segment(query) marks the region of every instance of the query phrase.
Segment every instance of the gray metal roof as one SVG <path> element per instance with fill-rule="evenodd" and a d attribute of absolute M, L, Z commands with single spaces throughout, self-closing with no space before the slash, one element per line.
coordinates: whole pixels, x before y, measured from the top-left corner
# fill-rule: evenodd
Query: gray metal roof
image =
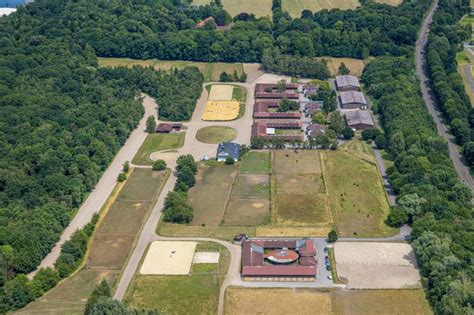
<path fill-rule="evenodd" d="M 368 105 L 367 104 L 366 100 L 362 92 L 354 91 L 348 91 L 346 92 L 341 92 L 340 95 L 341 102 L 343 105 L 346 104 L 355 103 L 359 104 Z"/>
<path fill-rule="evenodd" d="M 360 84 L 358 79 L 356 76 L 350 75 L 342 75 L 340 76 L 336 76 L 336 83 L 338 87 L 353 86 L 359 88 L 360 88 Z"/>
<path fill-rule="evenodd" d="M 223 142 L 218 145 L 217 152 L 217 157 L 224 158 L 231 156 L 230 157 L 234 158 L 234 161 L 238 159 L 240 155 L 240 144 L 235 143 L 231 142 Z"/>
<path fill-rule="evenodd" d="M 373 126 L 374 122 L 370 113 L 370 112 L 362 110 L 355 110 L 357 111 L 353 111 L 347 112 L 345 113 L 345 117 L 348 127 L 359 124 L 363 124 Z"/>

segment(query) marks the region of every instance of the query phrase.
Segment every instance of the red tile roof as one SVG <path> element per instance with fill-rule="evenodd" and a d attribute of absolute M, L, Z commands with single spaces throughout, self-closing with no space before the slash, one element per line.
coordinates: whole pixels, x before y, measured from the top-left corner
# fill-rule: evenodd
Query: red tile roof
<path fill-rule="evenodd" d="M 299 97 L 299 93 L 295 90 L 297 90 L 298 86 L 297 84 L 286 84 L 286 91 L 284 92 L 273 91 L 271 92 L 265 92 L 266 89 L 270 88 L 273 90 L 277 88 L 277 84 L 256 84 L 255 91 L 255 97 L 257 98 L 276 99 L 280 99 L 286 97 L 289 99 L 298 99 Z"/>

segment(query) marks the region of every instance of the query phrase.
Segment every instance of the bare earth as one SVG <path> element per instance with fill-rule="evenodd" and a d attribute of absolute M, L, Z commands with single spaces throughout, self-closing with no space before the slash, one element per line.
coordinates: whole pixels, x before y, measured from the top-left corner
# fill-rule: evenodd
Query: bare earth
<path fill-rule="evenodd" d="M 386 289 L 409 288 L 420 287 L 420 278 L 419 273 L 416 267 L 416 261 L 413 250 L 409 244 L 403 243 L 361 242 L 337 242 L 334 246 L 337 272 L 340 278 L 344 278 L 348 283 L 348 288 L 356 289 Z"/>
<path fill-rule="evenodd" d="M 184 275 L 189 273 L 191 267 L 197 242 L 164 241 L 156 241 L 151 244 L 149 250 L 140 270 L 140 274 L 145 275 Z"/>

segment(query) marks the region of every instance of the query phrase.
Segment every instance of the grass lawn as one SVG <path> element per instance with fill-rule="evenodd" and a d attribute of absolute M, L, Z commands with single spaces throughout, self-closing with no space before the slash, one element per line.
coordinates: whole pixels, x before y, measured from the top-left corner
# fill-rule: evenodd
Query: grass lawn
<path fill-rule="evenodd" d="M 407 314 L 433 314 L 427 301 L 423 290 L 419 289 L 400 289 L 398 290 L 336 290 L 331 292 L 331 297 L 333 309 L 333 314 L 338 315 L 342 315 L 349 314 L 353 315 L 382 314 L 386 315 Z"/>
<path fill-rule="evenodd" d="M 234 85 L 233 89 L 233 93 L 232 98 L 240 102 L 239 113 L 237 119 L 243 117 L 245 113 L 246 103 L 247 92 L 245 88 L 243 87 L 238 86 Z"/>
<path fill-rule="evenodd" d="M 306 9 L 315 12 L 325 9 L 339 8 L 344 10 L 351 9 L 355 9 L 359 4 L 359 0 L 282 0 L 282 7 L 284 11 L 288 11 L 292 17 L 296 18 L 301 16 L 301 12 Z"/>
<path fill-rule="evenodd" d="M 330 207 L 333 212 L 333 217 L 338 229 L 340 236 L 345 237 L 357 236 L 362 237 L 387 236 L 396 234 L 397 229 L 388 227 L 384 222 L 389 210 L 389 206 L 376 165 L 361 159 L 354 154 L 342 151 L 322 151 L 324 174 L 329 195 Z"/>
<path fill-rule="evenodd" d="M 194 210 L 194 217 L 191 225 L 208 225 L 215 226 L 219 225 L 223 217 L 234 179 L 237 173 L 237 168 L 233 165 L 224 165 L 219 164 L 215 165 L 200 165 L 198 173 L 196 177 L 196 185 L 189 190 L 188 199 Z"/>
<path fill-rule="evenodd" d="M 235 235 L 240 233 L 244 233 L 250 236 L 256 236 L 256 231 L 255 227 L 227 226 L 197 226 L 167 223 L 161 221 L 157 228 L 157 234 L 159 235 L 177 237 L 185 237 L 189 236 L 200 237 L 210 237 L 230 241 L 232 241 Z"/>
<path fill-rule="evenodd" d="M 132 163 L 136 165 L 152 165 L 153 161 L 150 159 L 150 155 L 154 152 L 165 150 L 177 149 L 183 146 L 185 136 L 185 132 L 178 132 L 180 133 L 163 134 L 157 133 L 149 134 L 133 159 Z"/>
<path fill-rule="evenodd" d="M 233 74 L 235 70 L 239 76 L 244 72 L 243 65 L 240 63 L 214 63 L 212 67 L 211 80 L 212 81 L 219 81 L 220 77 L 220 74 L 225 71 L 225 72 L 230 75 L 234 75 Z"/>
<path fill-rule="evenodd" d="M 209 242 L 203 242 L 197 244 L 196 252 L 202 252 L 207 251 L 216 252 L 220 252 L 219 264 L 193 264 L 192 269 L 192 274 L 183 276 L 136 276 L 131 285 L 124 300 L 133 307 L 151 309 L 156 309 L 165 314 L 216 314 L 220 287 L 230 264 L 230 254 L 226 248 L 218 244 Z"/>
<path fill-rule="evenodd" d="M 272 0 L 259 0 L 257 4 L 254 0 L 222 0 L 222 3 L 226 11 L 233 17 L 238 14 L 243 12 L 251 14 L 252 12 L 256 17 L 267 16 L 271 16 L 272 14 L 271 10 L 272 4 Z M 210 3 L 210 0 L 192 0 L 193 5 L 205 5 Z"/>
<path fill-rule="evenodd" d="M 244 155 L 240 163 L 240 173 L 244 174 L 249 173 L 255 174 L 260 173 L 270 173 L 270 151 L 250 151 Z"/>
<path fill-rule="evenodd" d="M 196 134 L 196 139 L 201 142 L 206 143 L 213 144 L 217 144 L 219 143 L 233 140 L 237 136 L 237 132 L 234 128 L 222 126 L 208 126 L 210 127 L 205 127 L 198 130 Z"/>

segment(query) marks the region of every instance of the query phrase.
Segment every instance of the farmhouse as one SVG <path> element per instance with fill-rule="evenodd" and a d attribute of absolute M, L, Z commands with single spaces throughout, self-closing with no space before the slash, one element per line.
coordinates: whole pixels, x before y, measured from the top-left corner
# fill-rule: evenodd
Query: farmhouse
<path fill-rule="evenodd" d="M 258 240 L 245 240 L 242 244 L 242 277 L 256 279 L 264 277 L 291 278 L 303 278 L 315 280 L 317 272 L 316 266 L 317 262 L 315 257 L 316 252 L 313 240 L 300 239 L 292 240 Z"/>
<path fill-rule="evenodd" d="M 374 122 L 370 113 L 371 112 L 361 110 L 358 110 L 354 111 L 350 111 L 345 113 L 344 115 L 346 122 L 347 126 L 354 129 L 363 129 L 370 128 L 374 127 Z"/>
<path fill-rule="evenodd" d="M 360 91 L 360 84 L 358 79 L 356 76 L 348 75 L 343 75 L 339 76 L 336 76 L 335 85 L 336 83 L 336 89 L 341 92 L 344 91 Z"/>
<path fill-rule="evenodd" d="M 317 123 L 313 123 L 307 126 L 306 132 L 308 137 L 313 139 L 315 138 L 317 134 L 326 132 L 327 126 L 318 124 Z"/>
<path fill-rule="evenodd" d="M 346 92 L 341 92 L 339 98 L 342 109 L 366 109 L 367 107 L 367 103 L 363 93 L 356 91 L 348 91 Z"/>
<path fill-rule="evenodd" d="M 319 88 L 319 86 L 315 84 L 306 84 L 302 86 L 303 95 L 306 97 L 317 95 Z"/>
<path fill-rule="evenodd" d="M 263 138 L 267 140 L 272 140 L 270 139 L 278 137 L 286 141 L 303 141 L 304 139 L 303 135 L 299 134 L 298 135 L 292 134 L 278 134 L 275 130 L 287 130 L 289 129 L 300 130 L 303 126 L 301 122 L 272 122 L 264 121 L 262 122 L 254 122 L 252 126 L 252 137 L 258 137 Z"/>
<path fill-rule="evenodd" d="M 285 97 L 289 99 L 299 99 L 299 93 L 297 92 L 298 86 L 297 84 L 286 84 L 286 90 L 282 92 L 277 90 L 277 84 L 270 84 L 267 83 L 263 84 L 256 84 L 255 91 L 255 98 L 260 99 L 281 99 Z"/>
<path fill-rule="evenodd" d="M 218 145 L 217 152 L 216 160 L 221 162 L 226 160 L 229 157 L 233 158 L 235 162 L 239 159 L 240 155 L 240 145 L 236 143 L 230 142 L 223 142 Z"/>
<path fill-rule="evenodd" d="M 321 101 L 312 101 L 304 104 L 304 113 L 306 117 L 310 117 L 316 112 L 320 111 L 323 105 L 323 102 Z"/>
<path fill-rule="evenodd" d="M 168 133 L 177 132 L 181 131 L 182 127 L 183 127 L 182 124 L 178 123 L 159 123 L 155 130 L 158 133 Z"/>
<path fill-rule="evenodd" d="M 297 112 L 282 112 L 270 111 L 270 109 L 277 110 L 279 103 L 278 101 L 256 101 L 254 105 L 253 117 L 256 119 L 298 119 L 301 117 L 301 113 Z"/>

